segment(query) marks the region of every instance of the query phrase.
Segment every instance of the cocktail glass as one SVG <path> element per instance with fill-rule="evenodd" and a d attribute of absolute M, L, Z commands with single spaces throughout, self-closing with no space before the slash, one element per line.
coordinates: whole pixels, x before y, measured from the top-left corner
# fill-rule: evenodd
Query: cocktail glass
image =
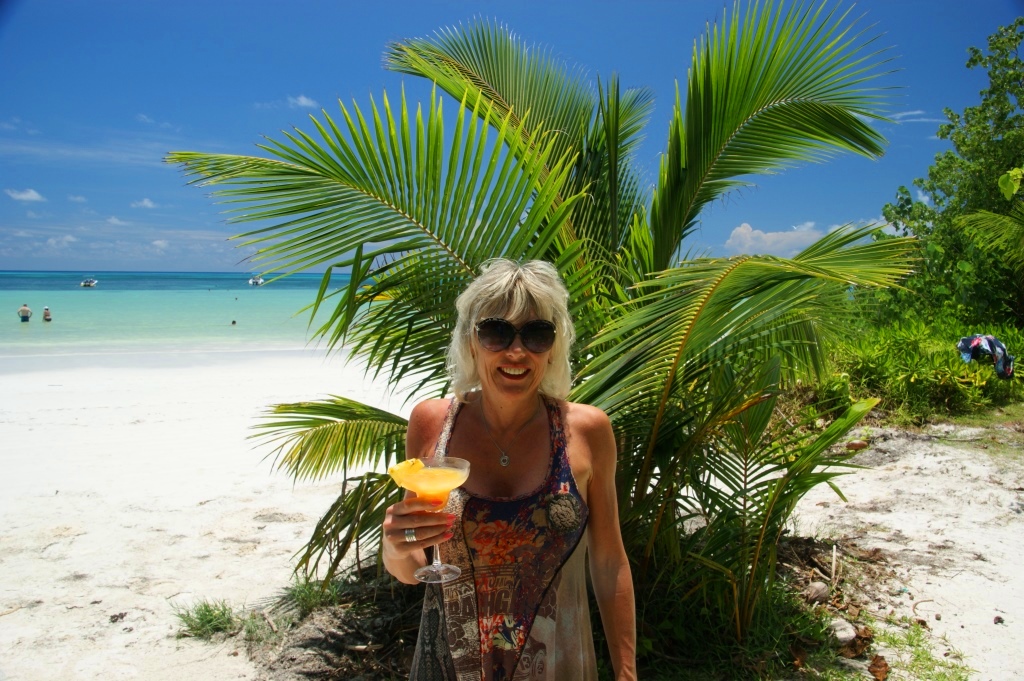
<path fill-rule="evenodd" d="M 451 457 L 432 457 L 420 459 L 423 466 L 410 471 L 402 477 L 401 486 L 415 493 L 417 497 L 434 501 L 442 506 L 447 503 L 450 492 L 464 483 L 468 478 L 471 464 L 467 460 Z M 433 548 L 433 563 L 418 569 L 413 575 L 420 581 L 427 583 L 442 583 L 456 579 L 461 573 L 460 567 L 440 562 L 439 545 L 435 544 Z"/>

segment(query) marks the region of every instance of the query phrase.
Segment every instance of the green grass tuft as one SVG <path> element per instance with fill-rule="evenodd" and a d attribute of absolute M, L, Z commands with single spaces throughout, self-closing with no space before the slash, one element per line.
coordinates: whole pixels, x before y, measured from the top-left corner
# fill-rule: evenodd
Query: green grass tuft
<path fill-rule="evenodd" d="M 302 619 L 317 609 L 337 605 L 341 603 L 345 594 L 345 585 L 335 580 L 327 582 L 312 579 L 308 577 L 296 577 L 295 582 L 285 589 L 285 594 L 282 600 L 293 603 L 298 612 L 298 618 Z"/>
<path fill-rule="evenodd" d="M 238 624 L 238 618 L 229 604 L 225 601 L 209 601 L 205 599 L 187 608 L 177 608 L 175 614 L 182 624 L 178 633 L 178 637 L 192 637 L 204 639 L 209 639 L 216 634 L 230 632 L 236 629 Z"/>
<path fill-rule="evenodd" d="M 953 650 L 948 657 L 936 657 L 933 651 L 933 644 L 931 636 L 920 624 L 911 622 L 904 616 L 894 626 L 880 627 L 876 633 L 876 644 L 894 652 L 897 660 L 886 659 L 890 665 L 899 674 L 890 678 L 925 679 L 929 681 L 969 681 L 972 670 L 962 662 L 962 654 Z"/>

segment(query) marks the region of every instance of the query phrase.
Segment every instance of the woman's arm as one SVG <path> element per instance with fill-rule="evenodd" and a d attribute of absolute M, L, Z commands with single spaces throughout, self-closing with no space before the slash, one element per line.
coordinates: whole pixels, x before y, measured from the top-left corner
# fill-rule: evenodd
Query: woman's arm
<path fill-rule="evenodd" d="M 450 526 L 455 517 L 450 514 L 437 513 L 439 506 L 427 501 L 417 499 L 414 493 L 407 492 L 403 501 L 393 505 L 387 509 L 382 528 L 382 555 L 385 568 L 399 581 L 409 584 L 419 584 L 414 575 L 415 570 L 427 564 L 425 548 L 451 538 Z M 443 400 L 431 400 L 417 405 L 410 416 L 406 440 L 406 458 L 429 456 L 434 442 L 439 434 L 448 402 Z M 416 541 L 412 542 L 406 540 L 406 529 L 414 529 Z"/>
<path fill-rule="evenodd" d="M 621 536 L 615 487 L 616 445 L 610 421 L 604 412 L 591 406 L 581 409 L 581 428 L 591 453 L 592 475 L 588 489 L 590 545 L 590 566 L 592 582 L 608 643 L 616 681 L 636 680 L 636 626 L 634 592 L 630 568 Z"/>

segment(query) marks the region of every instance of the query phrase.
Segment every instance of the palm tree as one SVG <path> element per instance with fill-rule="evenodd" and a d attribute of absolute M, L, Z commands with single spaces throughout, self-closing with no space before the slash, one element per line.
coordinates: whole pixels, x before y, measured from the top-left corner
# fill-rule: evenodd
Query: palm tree
<path fill-rule="evenodd" d="M 655 187 L 646 187 L 633 162 L 654 99 L 648 89 L 623 89 L 615 76 L 594 86 L 548 53 L 526 45 L 503 26 L 482 21 L 425 38 L 394 42 L 385 50 L 388 68 L 432 81 L 436 88 L 426 103 L 412 110 L 405 98 L 340 107 L 340 118 L 312 117 L 314 133 L 297 131 L 263 146 L 269 157 L 176 152 L 169 155 L 198 185 L 215 187 L 237 223 L 260 221 L 269 225 L 240 235 L 266 271 L 285 274 L 313 267 L 327 268 L 311 311 L 327 311 L 315 331 L 394 385 L 412 385 L 415 398 L 445 394 L 444 350 L 454 324 L 454 299 L 489 257 L 542 258 L 555 262 L 568 284 L 580 342 L 574 357 L 579 377 L 572 398 L 598 405 L 610 414 L 620 442 L 619 490 L 623 524 L 641 596 L 654 584 L 685 594 L 728 593 L 721 610 L 741 639 L 769 580 L 776 541 L 795 502 L 808 488 L 831 479 L 843 459 L 829 448 L 871 405 L 857 404 L 824 433 L 782 432 L 769 422 L 775 397 L 785 382 L 821 373 L 851 286 L 892 286 L 907 272 L 912 245 L 907 239 L 870 240 L 874 227 L 839 229 L 790 259 L 762 256 L 684 259 L 685 241 L 706 205 L 757 176 L 845 152 L 877 157 L 885 141 L 867 122 L 878 118 L 883 93 L 868 86 L 887 61 L 838 9 L 798 6 L 786 11 L 770 2 L 737 8 L 695 46 L 684 105 L 678 92 Z M 404 458 L 403 418 L 340 398 L 274 406 L 262 428 L 277 445 L 278 465 L 297 478 L 319 479 L 341 471 L 344 491 L 318 525 L 298 564 L 330 579 L 350 549 L 373 551 L 384 508 L 399 496 L 380 472 L 352 474 Z M 349 284 L 330 291 L 331 271 L 351 269 Z M 454 116 L 445 116 L 439 88 L 459 104 Z"/>

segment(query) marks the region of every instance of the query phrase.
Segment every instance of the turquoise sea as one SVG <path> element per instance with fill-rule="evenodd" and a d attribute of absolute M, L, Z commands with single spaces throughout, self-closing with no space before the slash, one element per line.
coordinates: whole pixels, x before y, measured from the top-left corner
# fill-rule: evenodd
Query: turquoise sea
<path fill-rule="evenodd" d="M 249 273 L 123 272 L 70 272 L 0 271 L 0 358 L 163 351 L 187 352 L 247 349 L 303 349 L 317 344 L 309 328 L 310 312 L 299 312 L 313 301 L 321 281 L 320 274 L 298 274 L 258 286 L 249 286 Z M 23 324 L 15 313 L 25 303 L 34 311 L 30 322 Z M 85 289 L 79 285 L 86 276 L 99 280 L 97 286 Z M 54 321 L 43 322 L 43 306 L 49 306 Z M 343 274 L 332 279 L 332 288 L 348 282 Z"/>

